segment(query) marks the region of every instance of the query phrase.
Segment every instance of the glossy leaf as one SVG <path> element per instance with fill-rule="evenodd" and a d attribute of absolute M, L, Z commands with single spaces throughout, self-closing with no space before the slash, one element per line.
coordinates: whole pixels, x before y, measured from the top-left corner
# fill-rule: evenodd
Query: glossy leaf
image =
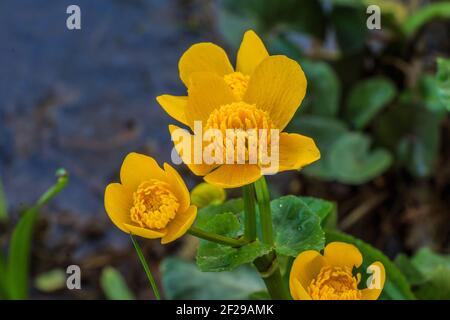
<path fill-rule="evenodd" d="M 293 196 L 284 196 L 271 202 L 271 206 L 273 222 L 275 249 L 278 254 L 295 257 L 301 252 L 307 250 L 321 250 L 324 245 L 324 234 L 321 227 L 321 218 L 312 210 L 327 210 L 331 208 L 322 200 L 309 198 L 305 199 Z"/>
<path fill-rule="evenodd" d="M 241 265 L 252 263 L 255 259 L 264 255 L 270 252 L 271 248 L 257 240 L 241 247 L 237 248 L 219 244 L 205 240 L 201 240 L 197 255 L 197 264 L 202 271 L 228 271 L 236 268 Z M 242 230 L 240 222 L 235 214 L 230 212 L 215 215 L 202 227 L 206 231 L 229 237 L 236 238 L 242 235 Z"/>

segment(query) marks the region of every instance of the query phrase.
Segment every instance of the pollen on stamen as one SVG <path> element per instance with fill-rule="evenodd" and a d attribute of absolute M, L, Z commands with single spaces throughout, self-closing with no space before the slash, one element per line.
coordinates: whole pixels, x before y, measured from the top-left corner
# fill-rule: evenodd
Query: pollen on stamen
<path fill-rule="evenodd" d="M 157 180 L 152 179 L 152 180 L 142 182 L 134 193 L 133 196 L 133 206 L 130 210 L 130 217 L 132 221 L 141 227 L 152 229 L 162 229 L 166 227 L 169 222 L 175 218 L 179 206 L 179 202 L 175 195 L 171 192 L 167 183 Z"/>

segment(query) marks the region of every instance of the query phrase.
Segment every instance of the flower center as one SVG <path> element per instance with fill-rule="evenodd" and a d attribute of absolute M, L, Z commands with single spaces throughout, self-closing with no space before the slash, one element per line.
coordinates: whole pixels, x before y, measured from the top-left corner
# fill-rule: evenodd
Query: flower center
<path fill-rule="evenodd" d="M 133 194 L 133 206 L 130 210 L 130 216 L 132 221 L 142 227 L 153 229 L 164 229 L 170 221 L 174 218 L 179 207 L 179 203 L 176 197 L 169 189 L 168 184 L 159 180 L 151 179 L 151 180 L 142 182 Z"/>
<path fill-rule="evenodd" d="M 274 125 L 266 112 L 259 109 L 254 105 L 240 101 L 222 106 L 211 113 L 206 123 L 205 130 L 214 129 L 221 131 L 223 141 L 214 141 L 223 149 L 224 160 L 227 156 L 232 158 L 234 162 L 243 163 L 237 161 L 238 158 L 245 162 L 249 161 L 249 156 L 254 160 L 249 163 L 259 163 L 262 145 L 266 153 L 270 153 L 270 148 L 272 129 L 275 129 Z M 229 144 L 234 148 L 231 157 L 229 154 Z"/>
<path fill-rule="evenodd" d="M 308 288 L 308 292 L 313 300 L 357 300 L 361 299 L 361 292 L 357 287 L 359 280 L 352 275 L 350 267 L 336 267 L 324 266 L 321 270 L 317 277 L 311 282 Z"/>
<path fill-rule="evenodd" d="M 238 100 L 242 100 L 243 97 L 247 89 L 250 76 L 242 74 L 243 73 L 238 72 L 234 72 L 224 76 L 224 79 L 231 89 L 233 93 Z"/>

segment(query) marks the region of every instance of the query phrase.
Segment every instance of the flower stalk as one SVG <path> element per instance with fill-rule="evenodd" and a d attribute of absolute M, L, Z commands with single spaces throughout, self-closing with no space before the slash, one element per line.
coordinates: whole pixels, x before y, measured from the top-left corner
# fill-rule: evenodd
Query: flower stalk
<path fill-rule="evenodd" d="M 245 230 L 244 237 L 247 241 L 251 242 L 255 240 L 257 235 L 256 222 L 256 215 L 255 204 L 254 189 L 252 184 L 243 187 L 243 195 L 245 215 Z"/>
<path fill-rule="evenodd" d="M 240 247 L 248 243 L 248 241 L 241 239 L 236 239 L 209 232 L 200 229 L 196 227 L 191 227 L 188 231 L 188 233 L 199 238 L 210 241 L 220 244 L 229 246 L 234 247 Z"/>
<path fill-rule="evenodd" d="M 136 240 L 134 238 L 132 234 L 130 234 L 130 237 L 134 247 L 137 254 L 148 279 L 154 294 L 157 300 L 160 300 L 160 294 L 156 283 L 153 276 L 147 263 L 140 247 Z"/>
<path fill-rule="evenodd" d="M 272 217 L 270 205 L 270 195 L 264 175 L 252 185 L 243 186 L 244 201 L 244 205 L 246 217 L 246 234 L 247 232 L 247 222 L 249 225 L 252 218 L 255 223 L 256 228 L 255 198 L 255 192 L 257 200 L 260 216 L 262 242 L 270 246 L 274 246 L 273 234 Z M 291 298 L 284 283 L 276 255 L 275 251 L 272 250 L 271 252 L 255 260 L 254 264 L 263 280 L 272 299 L 279 300 L 287 300 Z M 249 233 L 254 231 L 251 228 Z M 255 230 L 255 238 L 256 236 L 256 229 Z"/>
<path fill-rule="evenodd" d="M 270 194 L 268 188 L 267 183 L 264 176 L 263 176 L 254 183 L 259 210 L 260 214 L 261 226 L 262 242 L 268 245 L 273 246 L 273 235 L 272 218 L 270 204 Z"/>

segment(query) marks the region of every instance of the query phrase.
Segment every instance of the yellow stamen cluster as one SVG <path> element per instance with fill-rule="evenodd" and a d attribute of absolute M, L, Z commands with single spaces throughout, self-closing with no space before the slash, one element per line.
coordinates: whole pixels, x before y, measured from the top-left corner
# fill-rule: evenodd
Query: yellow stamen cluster
<path fill-rule="evenodd" d="M 243 97 L 247 89 L 250 76 L 242 74 L 243 73 L 238 72 L 234 72 L 224 76 L 224 79 L 231 89 L 233 93 L 238 100 L 242 100 Z"/>
<path fill-rule="evenodd" d="M 313 300 L 357 300 L 361 299 L 361 292 L 357 287 L 359 280 L 352 275 L 350 268 L 346 267 L 337 267 L 325 266 L 320 271 L 317 277 L 313 279 L 308 288 L 308 292 Z"/>
<path fill-rule="evenodd" d="M 238 156 L 243 155 L 247 161 L 249 158 L 249 149 L 253 152 L 259 152 L 262 150 L 257 150 L 258 145 L 265 144 L 269 145 L 271 141 L 271 131 L 274 127 L 268 115 L 265 111 L 259 109 L 254 105 L 243 102 L 235 102 L 230 104 L 224 105 L 212 112 L 207 120 L 205 130 L 216 129 L 221 131 L 223 137 L 223 141 L 215 141 L 223 146 L 224 150 L 227 150 L 227 141 L 234 146 L 234 161 L 236 161 Z M 240 151 L 240 145 L 238 139 L 244 142 L 243 145 L 244 149 Z M 231 129 L 234 134 L 230 137 L 226 131 Z M 259 153 L 255 153 L 256 161 L 259 161 Z M 261 135 L 260 129 L 266 129 L 264 135 Z M 224 158 L 228 156 L 224 152 L 223 153 Z M 267 148 L 267 152 L 270 153 L 270 148 Z"/>
<path fill-rule="evenodd" d="M 133 206 L 130 210 L 130 216 L 132 221 L 142 227 L 153 229 L 164 229 L 170 221 L 174 218 L 179 207 L 178 199 L 175 196 L 170 190 L 168 184 L 159 180 L 152 179 L 141 183 L 138 188 L 133 194 Z"/>

